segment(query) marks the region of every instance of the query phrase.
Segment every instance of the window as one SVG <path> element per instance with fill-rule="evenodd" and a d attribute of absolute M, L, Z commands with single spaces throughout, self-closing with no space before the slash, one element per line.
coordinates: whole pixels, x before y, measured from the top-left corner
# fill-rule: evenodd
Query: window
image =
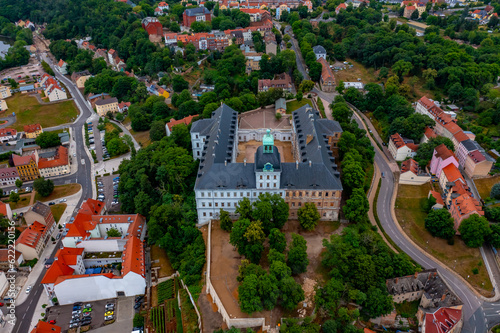
<path fill-rule="evenodd" d="M 277 184 L 275 183 L 274 183 L 273 186 L 275 189 Z"/>
<path fill-rule="evenodd" d="M 301 207 L 301 202 L 300 203 L 299 201 L 298 206 Z"/>
<path fill-rule="evenodd" d="M 204 197 L 204 194 L 206 193 L 202 192 L 201 193 L 201 197 Z"/>
<path fill-rule="evenodd" d="M 202 207 L 205 207 L 205 202 L 203 202 L 202 205 Z"/>
<path fill-rule="evenodd" d="M 210 207 L 212 207 L 212 203 L 209 202 L 208 205 Z"/>
<path fill-rule="evenodd" d="M 263 183 L 260 183 L 260 188 L 264 187 L 263 186 Z"/>
<path fill-rule="evenodd" d="M 260 174 L 260 180 L 264 179 L 263 178 L 262 174 L 261 176 Z"/>
<path fill-rule="evenodd" d="M 218 207 L 218 203 L 216 201 L 215 206 L 216 207 Z"/>
<path fill-rule="evenodd" d="M 274 177 L 275 181 L 277 178 L 277 176 L 275 174 Z"/>
<path fill-rule="evenodd" d="M 269 174 L 268 176 L 267 174 L 267 180 L 271 179 L 270 178 Z"/>
<path fill-rule="evenodd" d="M 221 207 L 224 207 L 225 205 L 223 201 L 221 204 Z"/>
<path fill-rule="evenodd" d="M 213 215 L 212 211 L 211 213 L 210 211 L 210 217 L 214 216 Z"/>
<path fill-rule="evenodd" d="M 217 192 L 215 192 L 214 195 L 214 197 L 217 197 Z"/>

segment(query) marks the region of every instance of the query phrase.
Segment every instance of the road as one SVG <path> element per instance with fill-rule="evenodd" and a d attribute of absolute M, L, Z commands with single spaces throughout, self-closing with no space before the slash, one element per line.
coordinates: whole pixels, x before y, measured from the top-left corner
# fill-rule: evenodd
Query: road
<path fill-rule="evenodd" d="M 78 183 L 82 185 L 82 195 L 76 207 L 80 207 L 83 201 L 92 197 L 92 187 L 91 176 L 92 164 L 85 150 L 85 146 L 83 132 L 83 127 L 86 119 L 93 115 L 93 112 L 85 101 L 80 92 L 69 79 L 60 74 L 52 63 L 50 59 L 43 55 L 44 60 L 50 64 L 56 76 L 69 90 L 72 95 L 77 106 L 80 111 L 80 115 L 74 123 L 68 126 L 73 129 L 74 139 L 76 143 L 76 163 L 78 163 L 78 170 L 75 174 L 60 178 L 54 179 L 54 184 L 59 185 L 71 183 Z M 33 288 L 28 298 L 20 305 L 16 306 L 16 312 L 17 320 L 12 333 L 22 333 L 29 332 L 31 317 L 35 312 L 38 300 L 42 293 L 44 288 L 40 282 L 46 271 L 44 268 L 41 275 L 33 285 Z M 55 253 L 60 246 L 62 240 L 59 240 L 50 258 L 54 257 Z M 26 313 L 30 319 L 25 320 Z M 77 211 L 76 209 L 73 215 L 76 215 Z M 80 163 L 83 159 L 84 163 Z"/>
<path fill-rule="evenodd" d="M 285 33 L 289 35 L 291 38 L 292 45 L 292 49 L 295 53 L 296 54 L 296 58 L 297 68 L 302 75 L 305 80 L 310 80 L 310 78 L 306 70 L 306 66 L 301 54 L 299 46 L 297 41 L 294 37 L 292 29 L 288 24 L 285 28 Z"/>

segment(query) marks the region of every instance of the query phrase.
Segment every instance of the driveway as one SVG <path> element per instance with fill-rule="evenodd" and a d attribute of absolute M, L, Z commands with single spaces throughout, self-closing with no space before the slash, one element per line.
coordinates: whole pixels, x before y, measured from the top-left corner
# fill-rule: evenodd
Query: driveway
<path fill-rule="evenodd" d="M 131 332 L 133 327 L 134 308 L 134 301 L 135 297 L 124 297 L 118 298 L 117 311 L 117 318 L 114 324 L 101 327 L 94 330 L 91 332 L 100 333 L 114 333 L 118 332 L 125 333 Z"/>

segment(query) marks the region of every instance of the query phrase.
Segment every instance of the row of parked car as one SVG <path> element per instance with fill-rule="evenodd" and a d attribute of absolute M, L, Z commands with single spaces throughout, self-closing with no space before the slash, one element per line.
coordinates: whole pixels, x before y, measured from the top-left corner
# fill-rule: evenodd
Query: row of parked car
<path fill-rule="evenodd" d="M 91 150 L 95 150 L 95 141 L 93 127 L 92 121 L 87 123 L 88 127 L 88 129 L 90 148 Z M 105 145 L 105 132 L 106 131 L 102 130 L 100 132 L 102 148 L 103 150 L 103 159 L 106 160 L 110 158 L 109 154 Z"/>
<path fill-rule="evenodd" d="M 72 318 L 70 322 L 69 328 L 75 328 L 79 326 L 86 326 L 91 324 L 92 320 L 92 306 L 89 302 L 83 308 L 83 303 L 79 302 L 75 303 L 74 304 L 72 314 Z"/>

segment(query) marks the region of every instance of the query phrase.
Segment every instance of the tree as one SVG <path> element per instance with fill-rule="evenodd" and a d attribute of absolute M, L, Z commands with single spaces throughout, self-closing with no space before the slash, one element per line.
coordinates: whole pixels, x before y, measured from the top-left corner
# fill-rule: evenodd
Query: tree
<path fill-rule="evenodd" d="M 287 310 L 292 310 L 296 308 L 298 303 L 304 300 L 304 292 L 300 284 L 296 283 L 292 277 L 285 277 L 279 282 L 280 298 L 281 298 L 280 302 L 283 307 Z"/>
<path fill-rule="evenodd" d="M 172 81 L 172 87 L 175 92 L 180 92 L 184 90 L 189 89 L 189 84 L 182 76 L 178 75 L 175 75 Z"/>
<path fill-rule="evenodd" d="M 425 227 L 433 236 L 438 237 L 445 239 L 451 239 L 455 234 L 454 221 L 451 215 L 447 209 L 440 209 L 436 210 L 431 210 L 425 220 Z"/>
<path fill-rule="evenodd" d="M 390 313 L 393 308 L 393 304 L 392 297 L 386 292 L 388 291 L 373 287 L 368 290 L 366 299 L 363 305 L 362 311 L 366 316 L 366 318 L 373 318 Z"/>
<path fill-rule="evenodd" d="M 444 144 L 448 149 L 453 150 L 454 146 L 452 141 L 449 138 L 443 137 L 430 138 L 427 142 L 420 145 L 416 155 L 415 159 L 419 165 L 427 165 L 432 158 L 434 150 L 438 145 Z"/>
<path fill-rule="evenodd" d="M 490 224 L 491 233 L 488 238 L 488 242 L 494 247 L 498 249 L 499 247 L 500 249 L 500 225 L 498 224 L 492 224 L 491 226 Z"/>
<path fill-rule="evenodd" d="M 238 297 L 241 310 L 246 313 L 251 313 L 261 311 L 263 308 L 259 295 L 258 288 L 259 284 L 257 276 L 253 274 L 249 274 L 251 275 L 246 276 L 243 281 L 238 288 Z"/>
<path fill-rule="evenodd" d="M 107 236 L 110 237 L 120 237 L 122 236 L 121 232 L 118 229 L 114 228 L 110 228 L 107 232 Z"/>
<path fill-rule="evenodd" d="M 42 197 L 46 197 L 50 195 L 54 189 L 54 185 L 53 181 L 49 179 L 45 181 L 44 176 L 40 178 L 36 179 L 33 184 L 33 187 L 35 191 L 39 193 Z"/>
<path fill-rule="evenodd" d="M 10 201 L 16 203 L 20 200 L 20 196 L 19 194 L 15 192 L 11 192 L 9 198 Z"/>
<path fill-rule="evenodd" d="M 490 197 L 496 199 L 500 199 L 500 183 L 495 183 L 492 188 L 490 193 Z"/>
<path fill-rule="evenodd" d="M 343 176 L 342 180 L 347 189 L 352 191 L 356 188 L 360 188 L 363 186 L 365 177 L 366 175 L 364 170 L 359 162 L 351 161 L 345 161 L 342 166 L 343 168 Z"/>
<path fill-rule="evenodd" d="M 252 218 L 252 213 L 253 209 L 252 208 L 252 204 L 248 198 L 244 197 L 243 199 L 239 201 L 236 207 L 235 212 L 240 215 L 240 219 L 247 219 Z"/>
<path fill-rule="evenodd" d="M 139 328 L 144 327 L 144 318 L 141 314 L 137 313 L 134 315 L 133 322 L 133 327 L 137 327 Z"/>
<path fill-rule="evenodd" d="M 166 135 L 165 123 L 161 120 L 157 120 L 159 121 L 155 121 L 151 124 L 150 133 L 149 133 L 151 141 L 160 141 L 163 137 L 167 136 Z"/>
<path fill-rule="evenodd" d="M 414 20 L 417 20 L 419 17 L 419 12 L 418 10 L 414 10 L 411 15 L 410 18 L 410 19 Z"/>
<path fill-rule="evenodd" d="M 286 239 L 285 234 L 280 231 L 280 230 L 276 228 L 272 228 L 269 234 L 269 238 L 270 248 L 273 249 L 277 250 L 278 252 L 282 253 L 285 251 L 287 243 L 286 244 Z"/>
<path fill-rule="evenodd" d="M 292 232 L 292 242 L 288 254 L 287 265 L 291 268 L 292 274 L 296 275 L 304 272 L 307 270 L 307 266 L 309 262 L 307 255 L 307 243 L 303 236 L 298 235 Z"/>
<path fill-rule="evenodd" d="M 322 64 L 318 62 L 313 62 L 309 67 L 309 75 L 312 81 L 319 82 L 319 80 L 321 76 L 322 68 Z"/>
<path fill-rule="evenodd" d="M 407 61 L 402 60 L 398 60 L 392 67 L 392 71 L 399 77 L 402 78 L 402 77 L 407 75 L 413 68 L 413 67 L 412 63 Z"/>
<path fill-rule="evenodd" d="M 16 89 L 19 85 L 14 79 L 10 78 L 8 78 L 8 81 L 11 86 L 12 89 Z"/>
<path fill-rule="evenodd" d="M 309 231 L 314 230 L 321 216 L 317 210 L 315 203 L 306 202 L 302 207 L 298 209 L 297 215 L 300 224 L 304 229 Z"/>
<path fill-rule="evenodd" d="M 43 149 L 58 146 L 62 143 L 61 142 L 59 138 L 58 133 L 54 131 L 47 131 L 42 133 L 37 137 L 35 141 L 37 145 L 38 145 Z"/>
<path fill-rule="evenodd" d="M 310 80 L 303 80 L 300 85 L 299 88 L 303 93 L 306 93 L 310 91 L 314 88 L 314 82 Z"/>
<path fill-rule="evenodd" d="M 340 79 L 338 86 L 335 88 L 336 90 L 339 94 L 343 94 L 345 87 L 344 82 L 341 80 Z"/>
<path fill-rule="evenodd" d="M 23 184 L 22 180 L 18 179 L 16 179 L 15 184 L 15 185 L 19 190 L 23 185 Z"/>
<path fill-rule="evenodd" d="M 462 238 L 467 246 L 472 247 L 478 247 L 482 246 L 485 241 L 491 233 L 491 228 L 490 230 L 489 224 L 486 218 L 478 215 L 479 214 L 473 214 L 468 218 L 462 221 L 460 225 L 458 230 L 460 233 Z"/>
<path fill-rule="evenodd" d="M 330 106 L 332 111 L 332 115 L 334 119 L 338 121 L 340 123 L 348 123 L 353 115 L 353 111 L 344 103 L 336 103 L 331 105 Z"/>
<path fill-rule="evenodd" d="M 367 214 L 369 210 L 369 203 L 363 188 L 355 188 L 349 199 L 346 202 L 342 209 L 346 218 L 352 222 L 363 222 L 367 221 Z"/>
<path fill-rule="evenodd" d="M 230 217 L 228 212 L 222 209 L 220 209 L 220 214 L 219 216 L 221 229 L 228 232 L 231 232 L 233 225 L 233 223 Z"/>

